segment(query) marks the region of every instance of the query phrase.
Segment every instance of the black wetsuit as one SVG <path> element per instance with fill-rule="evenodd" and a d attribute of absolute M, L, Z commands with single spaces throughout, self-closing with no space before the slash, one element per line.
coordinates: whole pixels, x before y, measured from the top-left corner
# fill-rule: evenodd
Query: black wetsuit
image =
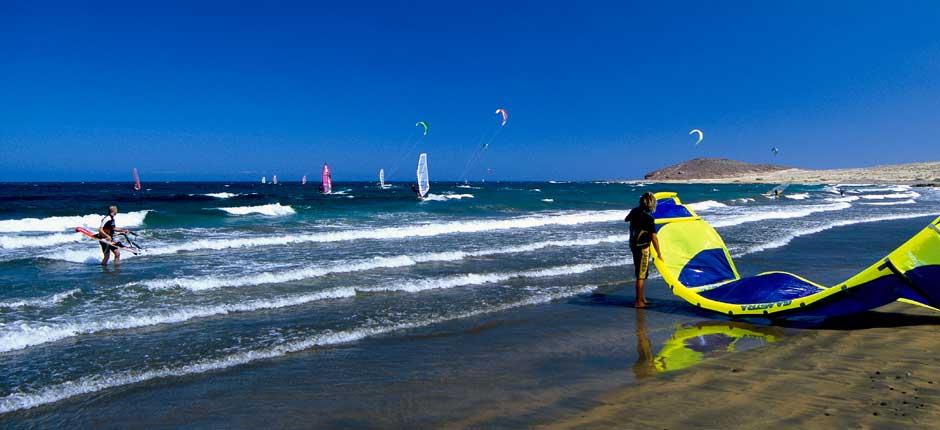
<path fill-rule="evenodd" d="M 117 243 L 114 239 L 114 233 L 116 228 L 115 221 L 113 216 L 107 215 L 102 220 L 101 229 L 110 236 L 111 243 Z M 117 249 L 119 248 L 115 246 L 104 242 L 99 242 L 103 253 L 106 253 Z M 100 239 L 107 239 L 99 233 L 94 236 Z"/>
<path fill-rule="evenodd" d="M 635 274 L 638 279 L 646 279 L 649 271 L 649 261 L 650 255 L 649 248 L 652 240 L 652 236 L 655 232 L 655 220 L 651 213 L 644 208 L 640 207 L 636 207 L 631 210 L 624 221 L 630 223 L 630 236 L 629 243 L 634 262 Z"/>

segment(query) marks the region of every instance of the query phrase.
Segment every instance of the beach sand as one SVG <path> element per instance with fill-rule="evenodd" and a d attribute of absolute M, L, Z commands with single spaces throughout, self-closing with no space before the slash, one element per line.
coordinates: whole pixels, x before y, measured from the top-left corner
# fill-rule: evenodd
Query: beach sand
<path fill-rule="evenodd" d="M 691 368 L 640 381 L 637 385 L 603 394 L 596 399 L 600 405 L 573 416 L 536 427 L 544 429 L 656 429 L 723 428 L 759 429 L 774 428 L 829 429 L 936 428 L 940 412 L 940 339 L 937 335 L 940 317 L 933 311 L 896 303 L 882 309 L 829 325 L 823 329 L 808 330 L 788 341 L 706 362 Z"/>
<path fill-rule="evenodd" d="M 799 183 L 813 184 L 868 183 L 913 184 L 925 183 L 940 185 L 940 162 L 915 163 L 877 166 L 861 168 L 814 170 L 800 169 L 790 169 L 771 172 L 754 173 L 724 176 L 716 178 L 706 179 L 674 180 L 657 180 L 657 182 L 670 183 Z"/>

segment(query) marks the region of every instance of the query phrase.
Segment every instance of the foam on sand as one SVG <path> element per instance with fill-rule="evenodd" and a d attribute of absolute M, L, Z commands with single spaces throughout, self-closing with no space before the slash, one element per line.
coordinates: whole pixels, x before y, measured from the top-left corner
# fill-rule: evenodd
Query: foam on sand
<path fill-rule="evenodd" d="M 19 232 L 59 232 L 73 229 L 79 226 L 95 229 L 99 227 L 104 214 L 90 214 L 81 216 L 58 216 L 42 218 L 28 218 L 0 221 L 0 233 Z M 138 211 L 118 214 L 116 220 L 119 227 L 133 227 L 142 225 L 149 210 Z"/>
<path fill-rule="evenodd" d="M 232 215 L 253 215 L 255 214 L 274 217 L 292 215 L 297 212 L 290 206 L 282 205 L 277 203 L 255 206 L 227 207 L 215 208 Z"/>
<path fill-rule="evenodd" d="M 32 390 L 14 391 L 0 399 L 0 414 L 32 408 L 77 396 L 151 380 L 197 374 L 224 369 L 257 361 L 270 359 L 313 348 L 357 341 L 366 338 L 398 331 L 423 327 L 507 310 L 518 307 L 540 304 L 593 291 L 597 286 L 589 285 L 567 288 L 558 288 L 545 292 L 541 292 L 520 300 L 495 306 L 483 307 L 454 314 L 402 322 L 389 325 L 366 326 L 340 331 L 326 331 L 307 338 L 260 349 L 237 352 L 215 358 L 210 358 L 183 365 L 144 370 L 131 370 L 92 375 L 69 381 Z"/>

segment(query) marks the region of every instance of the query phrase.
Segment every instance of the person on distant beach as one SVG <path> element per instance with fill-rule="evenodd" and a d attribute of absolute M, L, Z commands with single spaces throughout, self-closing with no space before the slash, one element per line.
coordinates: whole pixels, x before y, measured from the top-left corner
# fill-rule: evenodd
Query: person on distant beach
<path fill-rule="evenodd" d="M 653 216 L 656 206 L 656 199 L 652 193 L 646 191 L 639 200 L 639 205 L 631 210 L 624 220 L 630 224 L 630 234 L 629 243 L 634 263 L 636 282 L 636 308 L 645 308 L 648 304 L 645 298 L 644 291 L 645 280 L 648 276 L 650 260 L 650 243 L 654 246 L 657 254 L 662 260 L 663 256 L 660 248 L 655 228 L 655 220 Z"/>
<path fill-rule="evenodd" d="M 114 254 L 114 263 L 117 264 L 120 262 L 120 249 L 121 244 L 114 239 L 114 233 L 128 233 L 130 230 L 117 228 L 115 221 L 115 217 L 118 213 L 118 206 L 110 206 L 108 210 L 108 214 L 103 217 L 97 233 L 95 237 L 106 240 L 107 242 L 102 241 L 100 244 L 103 254 L 102 265 L 107 265 L 110 258 L 110 254 Z"/>

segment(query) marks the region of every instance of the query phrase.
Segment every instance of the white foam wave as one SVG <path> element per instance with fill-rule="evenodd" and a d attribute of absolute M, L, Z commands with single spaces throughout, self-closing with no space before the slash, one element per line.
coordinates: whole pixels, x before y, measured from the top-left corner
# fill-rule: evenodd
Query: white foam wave
<path fill-rule="evenodd" d="M 738 198 L 730 200 L 735 203 L 744 203 L 753 202 L 756 200 L 753 198 Z"/>
<path fill-rule="evenodd" d="M 784 197 L 790 199 L 799 200 L 803 200 L 809 198 L 809 194 L 807 193 L 795 193 L 793 194 L 785 194 Z"/>
<path fill-rule="evenodd" d="M 292 215 L 297 212 L 290 206 L 277 203 L 257 206 L 225 207 L 215 208 L 217 209 L 233 215 L 248 215 L 257 214 L 274 217 Z"/>
<path fill-rule="evenodd" d="M 853 202 L 859 200 L 859 196 L 845 196 L 847 197 L 842 197 L 826 198 L 825 201 L 832 202 Z"/>
<path fill-rule="evenodd" d="M 728 206 L 724 204 L 713 200 L 707 200 L 705 201 L 692 203 L 685 205 L 689 208 L 697 212 L 700 211 L 707 211 L 711 209 L 727 207 Z"/>
<path fill-rule="evenodd" d="M 71 230 L 79 226 L 98 229 L 104 214 L 91 214 L 82 216 L 58 216 L 43 218 L 28 218 L 0 221 L 0 232 L 57 232 L 65 230 Z M 116 218 L 117 224 L 121 227 L 134 227 L 142 224 L 149 210 L 144 210 L 119 214 Z"/>
<path fill-rule="evenodd" d="M 916 213 L 912 214 L 903 214 L 842 220 L 802 230 L 796 231 L 776 240 L 751 247 L 737 255 L 741 256 L 771 249 L 782 247 L 790 243 L 794 239 L 803 236 L 814 234 L 834 228 L 858 224 L 894 220 L 908 219 L 932 216 L 935 214 L 929 213 Z"/>
<path fill-rule="evenodd" d="M 467 198 L 474 198 L 474 195 L 470 194 L 445 194 L 441 195 L 435 194 L 428 194 L 424 200 L 427 201 L 438 201 L 457 200 Z"/>
<path fill-rule="evenodd" d="M 54 294 L 49 296 L 36 298 L 18 300 L 4 301 L 0 302 L 0 308 L 40 307 L 52 307 L 80 293 L 81 289 L 74 289 L 63 292 Z"/>
<path fill-rule="evenodd" d="M 772 208 L 761 207 L 759 211 L 726 217 L 710 222 L 715 228 L 732 226 L 747 223 L 775 219 L 785 219 L 805 217 L 815 213 L 830 211 L 844 210 L 852 206 L 849 203 L 843 202 L 829 204 L 802 206 L 788 206 Z"/>
<path fill-rule="evenodd" d="M 26 235 L 0 236 L 0 248 L 8 249 L 31 248 L 47 247 L 82 241 L 86 237 L 77 233 L 67 234 L 69 233 L 58 233 L 49 235 Z"/>
<path fill-rule="evenodd" d="M 554 199 L 548 198 L 544 199 L 541 199 L 542 202 L 550 203 L 554 202 Z"/>
<path fill-rule="evenodd" d="M 467 311 L 461 313 L 383 326 L 362 327 L 343 331 L 328 331 L 308 338 L 263 349 L 244 351 L 216 358 L 202 360 L 186 365 L 148 370 L 134 370 L 98 375 L 93 375 L 31 391 L 15 391 L 0 400 L 0 414 L 31 408 L 55 402 L 72 397 L 151 380 L 203 373 L 237 366 L 260 360 L 270 359 L 317 347 L 351 342 L 374 336 L 392 332 L 423 327 L 454 320 L 463 319 L 490 313 L 505 311 L 513 308 L 544 303 L 589 292 L 597 287 L 589 285 L 537 294 L 518 301 L 490 307 Z"/>
<path fill-rule="evenodd" d="M 147 249 L 147 255 L 160 255 L 195 250 L 218 250 L 225 249 L 284 245 L 302 243 L 318 243 L 363 240 L 389 240 L 428 237 L 449 234 L 461 234 L 541 227 L 552 225 L 566 226 L 619 221 L 623 219 L 624 211 L 593 211 L 575 212 L 504 219 L 455 221 L 436 224 L 414 225 L 403 227 L 389 227 L 314 233 L 289 236 L 268 236 L 248 238 L 218 239 L 206 239 L 191 241 L 181 244 Z M 51 259 L 61 259 L 61 253 L 46 256 Z"/>
<path fill-rule="evenodd" d="M 887 194 L 875 194 L 861 195 L 860 197 L 863 199 L 872 200 L 895 199 L 909 199 L 916 198 L 922 196 L 918 193 L 913 191 L 908 191 L 910 192 Z"/>
<path fill-rule="evenodd" d="M 213 275 L 201 277 L 189 277 L 151 280 L 125 285 L 127 286 L 142 285 L 149 289 L 158 290 L 172 288 L 181 288 L 193 291 L 201 291 L 222 288 L 282 283 L 314 278 L 334 274 L 373 270 L 383 268 L 391 268 L 404 267 L 427 262 L 446 262 L 457 261 L 468 258 L 529 252 L 551 247 L 570 247 L 591 246 L 608 243 L 622 243 L 628 241 L 628 235 L 613 235 L 609 236 L 569 240 L 544 241 L 515 246 L 477 251 L 457 251 L 394 256 L 395 257 L 377 257 L 355 261 L 346 261 L 326 266 L 311 267 L 275 272 L 267 272 L 244 276 L 221 276 Z"/>
<path fill-rule="evenodd" d="M 880 206 L 906 205 L 909 204 L 917 204 L 916 200 L 912 199 L 899 201 L 879 202 L 866 202 L 860 203 L 865 205 Z"/>
<path fill-rule="evenodd" d="M 203 194 L 201 195 L 219 199 L 226 199 L 234 197 L 241 195 L 237 193 L 222 192 L 220 193 L 209 193 Z"/>
<path fill-rule="evenodd" d="M 911 187 L 906 185 L 898 185 L 894 186 L 881 187 L 867 188 L 860 188 L 855 191 L 864 193 L 879 192 L 893 192 L 898 193 L 902 192 L 909 191 Z"/>

